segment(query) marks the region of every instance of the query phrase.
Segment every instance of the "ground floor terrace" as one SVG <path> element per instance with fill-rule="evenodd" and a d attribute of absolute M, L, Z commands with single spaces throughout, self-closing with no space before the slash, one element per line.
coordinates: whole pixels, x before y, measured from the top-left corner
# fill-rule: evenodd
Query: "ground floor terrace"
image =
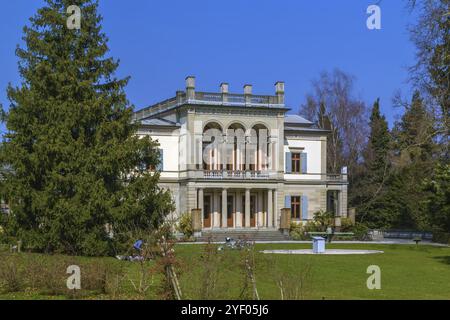
<path fill-rule="evenodd" d="M 258 228 L 277 229 L 279 226 L 279 212 L 281 208 L 279 202 L 279 191 L 270 189 L 253 189 L 223 188 L 219 189 L 213 188 L 199 188 L 197 191 L 198 203 L 198 207 L 201 211 L 203 229 L 231 229 Z"/>
<path fill-rule="evenodd" d="M 281 229 L 282 224 L 293 222 L 304 223 L 313 219 L 316 212 L 321 211 L 334 212 L 335 217 L 347 217 L 347 184 L 306 183 L 298 184 L 274 181 L 256 181 L 252 183 L 245 181 L 219 181 L 210 181 L 160 182 L 160 187 L 167 189 L 172 193 L 175 209 L 171 217 L 175 220 L 185 214 L 194 214 L 196 227 L 206 231 L 223 230 L 258 230 L 262 229 L 275 230 Z"/>

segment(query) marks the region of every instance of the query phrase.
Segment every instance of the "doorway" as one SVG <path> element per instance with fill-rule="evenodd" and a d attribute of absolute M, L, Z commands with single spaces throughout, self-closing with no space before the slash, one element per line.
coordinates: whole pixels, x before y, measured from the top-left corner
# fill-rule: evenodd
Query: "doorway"
<path fill-rule="evenodd" d="M 211 205 L 212 199 L 211 195 L 205 195 L 204 198 L 203 218 L 203 227 L 206 228 L 210 228 L 212 224 L 212 218 L 211 220 L 212 214 L 212 207 Z"/>
<path fill-rule="evenodd" d="M 230 228 L 234 227 L 233 215 L 235 211 L 234 208 L 234 196 L 232 195 L 228 195 L 227 198 L 227 227 Z"/>

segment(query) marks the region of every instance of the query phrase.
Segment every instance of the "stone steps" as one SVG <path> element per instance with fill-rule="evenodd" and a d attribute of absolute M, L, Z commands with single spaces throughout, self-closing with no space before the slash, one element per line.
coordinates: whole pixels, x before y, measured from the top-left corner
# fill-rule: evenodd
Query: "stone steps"
<path fill-rule="evenodd" d="M 201 235 L 195 240 L 205 242 L 209 241 L 218 242 L 224 242 L 227 237 L 231 238 L 235 240 L 242 239 L 246 239 L 252 241 L 285 241 L 290 240 L 289 236 L 285 235 L 279 230 L 216 230 L 212 231 L 203 231 Z"/>

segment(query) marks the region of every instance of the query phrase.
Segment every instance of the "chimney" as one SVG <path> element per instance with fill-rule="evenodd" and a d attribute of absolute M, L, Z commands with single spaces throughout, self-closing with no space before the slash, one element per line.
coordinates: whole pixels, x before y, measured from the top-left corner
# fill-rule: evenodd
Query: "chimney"
<path fill-rule="evenodd" d="M 176 91 L 176 99 L 178 104 L 180 104 L 184 101 L 183 100 L 185 94 L 184 91 Z"/>
<path fill-rule="evenodd" d="M 285 102 L 285 83 L 281 81 L 279 81 L 275 83 L 276 92 L 277 100 L 278 104 L 284 104 Z"/>
<path fill-rule="evenodd" d="M 252 89 L 252 85 L 246 84 L 245 86 L 244 84 L 244 88 L 245 102 L 247 103 L 251 103 Z"/>
<path fill-rule="evenodd" d="M 228 102 L 229 85 L 228 83 L 221 83 L 220 88 L 222 96 L 222 101 L 224 102 Z"/>
<path fill-rule="evenodd" d="M 195 98 L 195 77 L 193 76 L 189 76 L 185 78 L 186 82 L 186 91 L 187 99 L 190 100 L 194 100 Z"/>

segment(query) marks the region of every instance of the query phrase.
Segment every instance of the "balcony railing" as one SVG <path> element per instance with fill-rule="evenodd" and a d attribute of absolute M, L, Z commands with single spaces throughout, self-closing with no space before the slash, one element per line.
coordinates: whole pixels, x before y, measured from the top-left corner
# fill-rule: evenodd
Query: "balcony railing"
<path fill-rule="evenodd" d="M 150 117 L 159 113 L 169 110 L 174 107 L 184 104 L 187 102 L 192 103 L 219 105 L 242 106 L 269 107 L 282 107 L 285 105 L 279 103 L 277 96 L 254 95 L 236 94 L 208 93 L 210 92 L 195 92 L 194 99 L 188 99 L 187 94 L 183 92 L 175 97 L 166 100 L 159 103 L 138 111 L 134 115 L 134 120 L 138 120 Z"/>
<path fill-rule="evenodd" d="M 341 174 L 327 174 L 326 176 L 326 180 L 331 182 L 335 182 L 346 181 L 347 179 L 347 175 Z"/>
<path fill-rule="evenodd" d="M 204 170 L 203 175 L 205 179 L 243 179 L 268 179 L 273 176 L 274 172 L 265 170 L 263 171 L 245 170 Z M 345 183 L 347 180 L 347 175 L 343 174 L 302 174 L 303 178 L 298 180 L 315 180 L 319 179 L 331 183 Z"/>
<path fill-rule="evenodd" d="M 204 178 L 209 179 L 269 179 L 270 175 L 269 171 L 244 171 L 222 170 L 204 170 Z"/>

